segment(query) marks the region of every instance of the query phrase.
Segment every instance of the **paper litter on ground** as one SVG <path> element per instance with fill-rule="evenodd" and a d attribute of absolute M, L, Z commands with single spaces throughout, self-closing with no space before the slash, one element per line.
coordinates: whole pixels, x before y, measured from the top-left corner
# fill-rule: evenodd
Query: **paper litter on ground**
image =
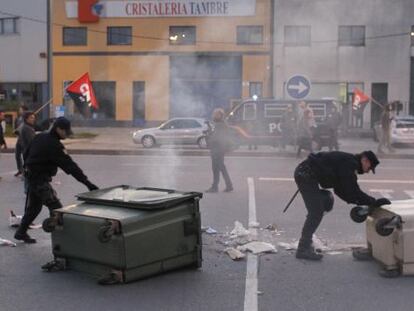
<path fill-rule="evenodd" d="M 3 246 L 7 246 L 16 247 L 16 243 L 12 242 L 12 241 L 0 238 L 0 245 Z"/>
<path fill-rule="evenodd" d="M 235 261 L 240 260 L 244 258 L 245 258 L 245 254 L 244 254 L 240 251 L 234 248 L 227 248 L 223 251 L 228 254 L 231 259 Z"/>
<path fill-rule="evenodd" d="M 248 230 L 245 228 L 243 226 L 239 221 L 235 221 L 234 225 L 234 229 L 230 232 L 230 238 L 234 238 L 239 237 L 246 236 L 250 234 L 249 230 Z"/>
<path fill-rule="evenodd" d="M 246 244 L 237 247 L 238 250 L 245 252 L 245 251 L 249 251 L 253 253 L 253 254 L 268 253 L 276 253 L 277 251 L 274 245 L 270 244 L 271 243 L 257 241 L 253 241 Z"/>

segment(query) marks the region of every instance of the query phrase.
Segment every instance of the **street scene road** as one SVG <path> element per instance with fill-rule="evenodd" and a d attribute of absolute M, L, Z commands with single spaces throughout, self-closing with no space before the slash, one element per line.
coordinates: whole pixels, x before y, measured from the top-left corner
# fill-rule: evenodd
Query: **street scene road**
<path fill-rule="evenodd" d="M 38 228 L 30 232 L 39 242 L 33 245 L 18 243 L 17 247 L 1 247 L 0 296 L 3 310 L 114 310 L 336 310 L 411 310 L 414 299 L 410 294 L 414 279 L 407 277 L 384 279 L 378 275 L 379 266 L 374 262 L 358 262 L 352 259 L 351 247 L 365 245 L 365 225 L 353 223 L 349 216 L 350 206 L 336 197 L 334 209 L 323 220 L 317 232 L 317 237 L 324 249 L 325 255 L 322 262 L 312 262 L 295 259 L 294 251 L 286 250 L 286 245 L 297 242 L 306 213 L 302 199 L 299 195 L 285 214 L 281 212 L 297 188 L 292 176 L 299 159 L 287 157 L 243 157 L 231 156 L 225 159 L 236 191 L 229 193 L 206 193 L 200 202 L 203 227 L 217 230 L 216 234 L 203 233 L 203 267 L 197 270 L 184 269 L 124 285 L 99 286 L 92 277 L 73 271 L 45 273 L 39 267 L 52 259 L 50 235 Z M 121 184 L 204 192 L 211 184 L 210 158 L 204 156 L 178 157 L 172 153 L 168 156 L 127 156 L 75 155 L 74 158 L 93 182 L 102 188 Z M 394 201 L 414 198 L 413 159 L 383 159 L 377 169 L 377 175 L 364 175 L 359 179 L 361 188 L 374 197 L 387 197 Z M 3 178 L 0 185 L 1 203 L 0 238 L 13 240 L 14 230 L 8 226 L 9 209 L 22 215 L 25 201 L 22 180 L 13 176 L 14 158 L 11 154 L 2 154 L 0 164 L 0 174 Z M 276 253 L 257 255 L 248 254 L 244 260 L 234 262 L 223 250 L 232 243 L 229 232 L 234 228 L 235 220 L 241 222 L 258 240 L 273 244 L 278 249 Z M 76 203 L 75 195 L 88 190 L 60 170 L 52 183 L 64 205 Z M 45 207 L 36 222 L 40 223 L 48 215 Z"/>

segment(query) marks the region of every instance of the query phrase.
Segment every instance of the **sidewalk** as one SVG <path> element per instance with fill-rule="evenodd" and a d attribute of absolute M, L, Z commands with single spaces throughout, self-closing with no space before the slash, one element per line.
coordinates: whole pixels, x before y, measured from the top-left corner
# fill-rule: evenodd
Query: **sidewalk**
<path fill-rule="evenodd" d="M 95 133 L 97 137 L 81 139 L 68 139 L 63 141 L 70 154 L 92 154 L 125 155 L 184 155 L 193 156 L 203 155 L 207 156 L 210 152 L 205 149 L 201 149 L 194 145 L 189 146 L 175 145 L 166 145 L 149 149 L 145 149 L 140 145 L 134 144 L 132 140 L 132 133 L 137 128 L 120 128 L 116 127 L 112 128 L 107 127 L 103 128 L 99 128 L 73 127 L 74 133 Z M 339 139 L 340 149 L 342 151 L 353 153 L 358 153 L 364 150 L 371 150 L 376 152 L 378 143 L 369 138 L 363 138 L 347 137 Z M 259 146 L 258 150 L 248 150 L 247 146 L 242 146 L 231 153 L 231 155 L 238 156 L 295 156 L 295 150 L 290 146 L 285 150 L 282 151 L 277 148 L 266 146 Z M 387 153 L 379 156 L 379 158 L 414 159 L 414 150 L 413 146 L 407 147 L 402 147 L 398 146 L 395 153 Z M 14 152 L 14 147 L 17 139 L 7 137 L 6 139 L 9 149 L 2 152 Z M 322 151 L 328 151 L 325 147 Z"/>

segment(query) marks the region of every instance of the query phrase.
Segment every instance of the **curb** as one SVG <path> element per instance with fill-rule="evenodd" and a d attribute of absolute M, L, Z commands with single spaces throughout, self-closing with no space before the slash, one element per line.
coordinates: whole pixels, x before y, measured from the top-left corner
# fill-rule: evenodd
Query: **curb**
<path fill-rule="evenodd" d="M 180 156 L 210 156 L 209 150 L 194 150 L 172 149 L 163 150 L 149 149 L 126 150 L 106 149 L 66 149 L 69 154 L 78 155 L 134 155 L 157 156 L 167 156 L 171 155 Z M 294 152 L 287 152 L 271 151 L 267 152 L 257 151 L 234 151 L 226 155 L 229 157 L 258 157 L 295 158 L 297 154 Z M 414 154 L 385 154 L 377 155 L 379 159 L 414 159 Z M 3 150 L 2 153 L 14 153 L 14 148 L 8 148 L 7 150 Z M 305 159 L 305 152 L 300 159 Z"/>

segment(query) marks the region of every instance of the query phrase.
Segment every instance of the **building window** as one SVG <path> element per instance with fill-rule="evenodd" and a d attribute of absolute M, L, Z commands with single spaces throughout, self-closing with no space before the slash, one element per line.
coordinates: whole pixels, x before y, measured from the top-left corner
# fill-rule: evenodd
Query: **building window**
<path fill-rule="evenodd" d="M 2 35 L 13 34 L 17 34 L 18 32 L 18 18 L 1 18 L 0 21 L 0 34 Z"/>
<path fill-rule="evenodd" d="M 132 27 L 127 26 L 125 27 L 108 27 L 107 30 L 107 44 L 110 45 L 131 45 L 132 43 Z"/>
<path fill-rule="evenodd" d="M 365 26 L 339 26 L 338 31 L 338 45 L 341 46 L 364 46 L 365 44 Z"/>
<path fill-rule="evenodd" d="M 284 26 L 284 42 L 285 46 L 310 46 L 311 44 L 311 26 L 299 26 L 288 25 Z"/>
<path fill-rule="evenodd" d="M 263 44 L 263 26 L 237 26 L 237 44 L 241 45 L 245 44 L 246 45 L 252 45 Z"/>
<path fill-rule="evenodd" d="M 87 31 L 86 27 L 63 27 L 63 45 L 73 45 L 78 46 L 87 45 Z"/>
<path fill-rule="evenodd" d="M 169 40 L 171 45 L 194 45 L 196 42 L 196 27 L 194 26 L 170 26 L 169 29 Z"/>
<path fill-rule="evenodd" d="M 261 98 L 262 96 L 262 90 L 263 86 L 262 82 L 249 82 L 249 97 L 253 98 L 254 99 Z"/>

